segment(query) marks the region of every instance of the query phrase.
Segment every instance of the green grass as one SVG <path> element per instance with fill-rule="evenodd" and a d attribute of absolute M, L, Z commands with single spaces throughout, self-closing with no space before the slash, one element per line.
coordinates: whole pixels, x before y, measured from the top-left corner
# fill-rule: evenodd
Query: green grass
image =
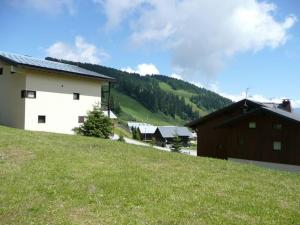
<path fill-rule="evenodd" d="M 114 129 L 114 133 L 119 135 L 120 136 L 122 135 L 123 137 L 132 138 L 132 134 L 127 130 L 117 125 Z"/>
<path fill-rule="evenodd" d="M 181 119 L 177 118 L 178 119 L 173 119 L 172 117 L 164 115 L 163 113 L 154 113 L 150 111 L 138 102 L 135 100 L 127 96 L 122 94 L 115 90 L 113 90 L 112 93 L 115 99 L 119 101 L 121 106 L 122 112 L 120 119 L 127 121 L 133 120 L 134 119 L 137 121 L 142 122 L 146 122 L 155 125 L 181 125 L 185 123 L 187 121 L 182 121 Z"/>
<path fill-rule="evenodd" d="M 202 117 L 208 113 L 203 109 L 198 107 L 195 103 L 191 102 L 190 97 L 192 97 L 192 96 L 197 94 L 190 92 L 189 92 L 185 90 L 175 90 L 168 84 L 164 82 L 159 82 L 159 85 L 161 89 L 174 94 L 180 97 L 184 97 L 185 101 L 185 103 L 191 105 L 193 109 L 194 110 L 199 112 Z"/>
<path fill-rule="evenodd" d="M 93 138 L 23 131 L 0 126 L 0 224 L 184 224 L 300 224 L 300 174 L 283 172 L 269 170 L 249 165 L 245 165 L 224 161 L 165 152 L 143 147 L 133 146 L 122 143 Z"/>

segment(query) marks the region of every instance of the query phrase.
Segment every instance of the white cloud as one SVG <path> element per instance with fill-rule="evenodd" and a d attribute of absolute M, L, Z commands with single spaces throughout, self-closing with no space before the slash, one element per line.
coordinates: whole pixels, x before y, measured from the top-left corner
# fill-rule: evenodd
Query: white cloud
<path fill-rule="evenodd" d="M 76 11 L 75 6 L 75 1 L 77 0 L 10 0 L 9 2 L 15 6 L 18 7 L 27 7 L 32 8 L 38 11 L 50 14 L 56 14 L 61 13 L 65 10 L 67 10 L 69 14 L 73 15 Z"/>
<path fill-rule="evenodd" d="M 107 22 L 106 27 L 109 29 L 113 28 L 120 25 L 125 18 L 133 13 L 134 13 L 134 11 L 138 9 L 143 2 L 146 2 L 143 0 L 112 0 L 114 1 L 108 0 L 92 0 L 96 3 L 97 3 L 104 7 L 104 11 L 107 17 Z"/>
<path fill-rule="evenodd" d="M 251 93 L 248 97 L 248 99 L 255 101 L 262 102 L 268 102 L 281 103 L 283 99 L 287 99 L 289 98 L 285 97 L 268 98 L 262 95 L 258 94 L 251 95 Z M 230 94 L 222 92 L 218 92 L 220 95 L 230 99 L 235 102 L 239 101 L 246 98 L 246 92 L 243 92 L 239 94 Z M 291 100 L 292 106 L 294 108 L 300 108 L 300 100 Z"/>
<path fill-rule="evenodd" d="M 46 51 L 47 56 L 54 57 L 60 59 L 62 59 L 74 61 L 91 63 L 95 64 L 99 64 L 110 57 L 108 53 L 107 53 L 103 50 L 98 48 L 94 45 L 85 41 L 83 37 L 79 36 L 75 37 L 75 42 L 74 46 L 68 44 L 63 42 L 57 42 L 50 46 Z"/>
<path fill-rule="evenodd" d="M 176 74 L 177 73 L 173 73 L 169 76 L 176 79 L 183 80 L 182 75 Z"/>
<path fill-rule="evenodd" d="M 203 84 L 199 82 L 193 81 L 189 82 L 200 88 L 204 88 Z"/>
<path fill-rule="evenodd" d="M 244 52 L 256 52 L 268 47 L 271 48 L 276 48 L 284 44 L 289 37 L 288 30 L 293 26 L 296 21 L 296 17 L 292 15 L 287 16 L 283 21 L 278 21 L 274 15 L 277 10 L 275 4 L 254 0 L 227 0 L 225 4 L 220 4 L 220 0 L 212 0 L 208 1 L 202 0 L 129 0 L 95 0 L 102 4 L 107 18 L 107 26 L 111 27 L 115 27 L 127 21 L 131 28 L 131 39 L 135 46 L 157 44 L 161 47 L 170 50 L 174 67 L 181 68 L 185 73 L 183 74 L 202 73 L 208 75 L 213 75 L 221 69 L 229 58 Z"/>
<path fill-rule="evenodd" d="M 140 64 L 134 69 L 130 67 L 122 68 L 120 69 L 123 71 L 131 73 L 137 73 L 143 76 L 148 75 L 155 75 L 160 74 L 159 70 L 157 68 L 154 64 L 147 64 L 143 63 L 145 64 Z"/>

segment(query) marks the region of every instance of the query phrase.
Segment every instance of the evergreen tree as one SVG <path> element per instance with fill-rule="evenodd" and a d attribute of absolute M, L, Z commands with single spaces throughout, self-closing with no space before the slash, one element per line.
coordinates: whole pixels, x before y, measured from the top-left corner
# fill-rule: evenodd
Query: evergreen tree
<path fill-rule="evenodd" d="M 175 152 L 179 153 L 181 149 L 182 145 L 181 144 L 181 139 L 177 134 L 173 140 L 171 147 L 171 151 L 174 152 Z"/>
<path fill-rule="evenodd" d="M 100 104 L 98 104 L 94 106 L 92 111 L 88 112 L 88 114 L 87 118 L 83 124 L 78 128 L 74 129 L 76 133 L 82 135 L 86 136 L 90 136 L 109 139 L 108 138 L 113 132 L 113 124 L 111 120 L 103 114 L 99 105 Z"/>

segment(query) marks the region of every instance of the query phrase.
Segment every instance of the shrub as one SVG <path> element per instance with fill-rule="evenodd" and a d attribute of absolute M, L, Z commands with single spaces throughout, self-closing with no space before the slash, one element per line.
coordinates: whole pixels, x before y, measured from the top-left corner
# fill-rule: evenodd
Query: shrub
<path fill-rule="evenodd" d="M 79 128 L 75 128 L 74 131 L 78 134 L 86 136 L 90 136 L 108 139 L 111 134 L 112 136 L 113 130 L 113 124 L 110 118 L 106 117 L 101 110 L 99 104 L 98 104 L 93 107 L 93 110 L 88 112 L 88 115 L 85 121 Z"/>
<path fill-rule="evenodd" d="M 171 151 L 174 152 L 175 152 L 179 153 L 181 149 L 182 145 L 181 144 L 181 140 L 179 136 L 176 136 L 173 140 L 171 147 Z"/>
<path fill-rule="evenodd" d="M 122 135 L 120 135 L 118 141 L 123 142 L 125 142 L 124 136 Z"/>

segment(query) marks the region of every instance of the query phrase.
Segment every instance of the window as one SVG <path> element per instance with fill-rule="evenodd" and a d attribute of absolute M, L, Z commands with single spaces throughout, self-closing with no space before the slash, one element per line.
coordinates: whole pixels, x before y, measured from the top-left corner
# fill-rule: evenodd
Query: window
<path fill-rule="evenodd" d="M 281 130 L 282 128 L 282 124 L 273 124 L 273 129 L 277 130 Z"/>
<path fill-rule="evenodd" d="M 38 118 L 38 123 L 46 123 L 46 116 L 44 115 L 39 115 Z"/>
<path fill-rule="evenodd" d="M 243 137 L 240 137 L 238 141 L 239 141 L 239 145 L 244 145 L 245 141 Z"/>
<path fill-rule="evenodd" d="M 255 129 L 256 127 L 256 122 L 249 122 L 249 128 L 251 129 Z"/>
<path fill-rule="evenodd" d="M 282 149 L 282 143 L 279 141 L 274 141 L 273 144 L 273 150 L 277 151 L 281 151 Z"/>
<path fill-rule="evenodd" d="M 85 121 L 85 116 L 79 116 L 78 119 L 78 123 L 84 123 Z"/>
<path fill-rule="evenodd" d="M 218 145 L 217 143 L 217 149 L 222 149 L 223 147 L 223 145 L 219 143 Z"/>
<path fill-rule="evenodd" d="M 36 98 L 36 91 L 24 90 L 22 90 L 21 93 L 21 97 L 24 98 Z"/>
<path fill-rule="evenodd" d="M 0 68 L 0 75 L 3 75 L 3 68 Z"/>
<path fill-rule="evenodd" d="M 80 94 L 78 93 L 73 93 L 73 99 L 75 100 L 79 100 L 80 98 Z"/>

